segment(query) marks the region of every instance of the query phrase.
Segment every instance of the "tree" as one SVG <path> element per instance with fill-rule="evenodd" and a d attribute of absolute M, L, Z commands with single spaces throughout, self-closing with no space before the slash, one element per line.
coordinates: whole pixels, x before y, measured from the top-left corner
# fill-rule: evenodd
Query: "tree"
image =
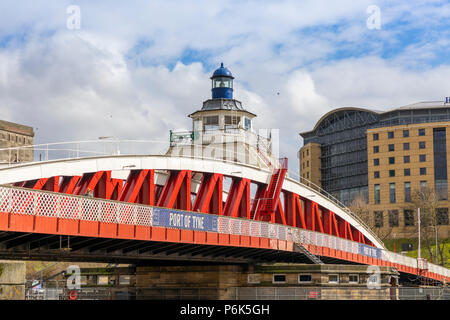
<path fill-rule="evenodd" d="M 349 207 L 350 210 L 356 215 L 372 230 L 373 230 L 382 241 L 389 237 L 392 232 L 393 228 L 391 226 L 381 227 L 377 227 L 375 216 L 371 212 L 370 207 L 362 195 L 359 195 L 354 198 Z"/>
<path fill-rule="evenodd" d="M 416 214 L 419 207 L 420 209 L 420 229 L 421 237 L 431 257 L 433 256 L 433 249 L 432 247 L 435 243 L 436 233 L 439 233 L 440 226 L 440 215 L 438 210 L 439 206 L 439 198 L 433 187 L 420 187 L 422 188 L 413 190 L 410 203 L 406 207 L 406 209 L 413 210 Z M 447 245 L 445 241 L 437 244 L 437 248 L 439 257 L 435 258 L 439 264 L 444 265 L 445 262 L 444 257 L 444 253 Z M 415 223 L 415 233 L 418 234 L 418 223 Z"/>

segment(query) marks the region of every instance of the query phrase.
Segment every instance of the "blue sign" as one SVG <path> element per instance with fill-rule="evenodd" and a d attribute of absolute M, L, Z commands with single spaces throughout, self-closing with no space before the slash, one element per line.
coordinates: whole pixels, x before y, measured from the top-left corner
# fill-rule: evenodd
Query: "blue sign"
<path fill-rule="evenodd" d="M 213 215 L 193 213 L 189 212 L 168 209 L 160 208 L 153 208 L 153 214 L 152 225 L 155 226 L 192 230 L 203 231 L 218 232 L 217 224 L 218 226 L 218 217 Z"/>
<path fill-rule="evenodd" d="M 381 259 L 381 250 L 378 248 L 362 244 L 359 244 L 358 253 L 362 255 L 368 256 L 374 258 Z"/>

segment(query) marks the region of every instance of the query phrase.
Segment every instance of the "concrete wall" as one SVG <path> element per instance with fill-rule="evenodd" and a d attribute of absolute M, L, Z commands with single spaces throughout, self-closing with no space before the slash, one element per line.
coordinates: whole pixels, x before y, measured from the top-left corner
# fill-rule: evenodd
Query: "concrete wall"
<path fill-rule="evenodd" d="M 21 300 L 25 299 L 25 291 L 26 271 L 26 267 L 25 262 L 20 262 L 4 261 L 0 260 L 0 300 Z"/>

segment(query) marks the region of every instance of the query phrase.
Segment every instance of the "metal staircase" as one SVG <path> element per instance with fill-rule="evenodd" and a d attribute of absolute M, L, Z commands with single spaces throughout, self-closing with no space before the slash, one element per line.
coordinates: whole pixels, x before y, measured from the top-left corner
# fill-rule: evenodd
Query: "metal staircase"
<path fill-rule="evenodd" d="M 280 161 L 280 166 L 273 171 L 270 182 L 267 188 L 263 198 L 257 200 L 262 200 L 262 205 L 261 203 L 259 215 L 270 215 L 274 213 L 276 209 L 279 199 L 280 194 L 286 174 L 287 170 L 287 158 L 281 158 Z"/>
<path fill-rule="evenodd" d="M 303 254 L 315 264 L 321 264 L 323 265 L 324 263 L 320 258 L 308 250 L 302 245 L 298 243 L 294 243 L 294 252 L 299 252 Z"/>
<path fill-rule="evenodd" d="M 294 252 L 299 252 L 303 254 L 315 264 L 324 264 L 324 263 L 319 257 L 320 253 L 314 245 L 308 240 L 306 238 L 304 235 L 293 234 L 294 248 Z M 311 245 L 313 249 L 314 250 L 310 251 L 305 247 L 305 244 L 310 245 Z"/>

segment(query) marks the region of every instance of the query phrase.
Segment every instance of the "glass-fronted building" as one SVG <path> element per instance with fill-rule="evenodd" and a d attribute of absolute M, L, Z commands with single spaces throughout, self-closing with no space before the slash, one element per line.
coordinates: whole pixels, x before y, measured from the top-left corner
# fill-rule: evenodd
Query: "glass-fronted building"
<path fill-rule="evenodd" d="M 408 228 L 413 228 L 417 220 L 408 208 L 413 192 L 425 187 L 433 188 L 439 199 L 440 224 L 448 226 L 448 202 L 449 196 L 448 177 L 450 149 L 447 141 L 450 137 L 450 98 L 443 101 L 423 102 L 402 107 L 387 111 L 377 111 L 359 108 L 342 108 L 331 111 L 323 116 L 311 131 L 300 133 L 305 144 L 300 150 L 300 172 L 301 178 L 316 184 L 349 207 L 358 197 L 368 204 L 379 227 L 394 227 L 399 237 L 403 233 L 407 234 Z M 447 237 L 449 228 L 442 228 L 440 236 Z"/>

